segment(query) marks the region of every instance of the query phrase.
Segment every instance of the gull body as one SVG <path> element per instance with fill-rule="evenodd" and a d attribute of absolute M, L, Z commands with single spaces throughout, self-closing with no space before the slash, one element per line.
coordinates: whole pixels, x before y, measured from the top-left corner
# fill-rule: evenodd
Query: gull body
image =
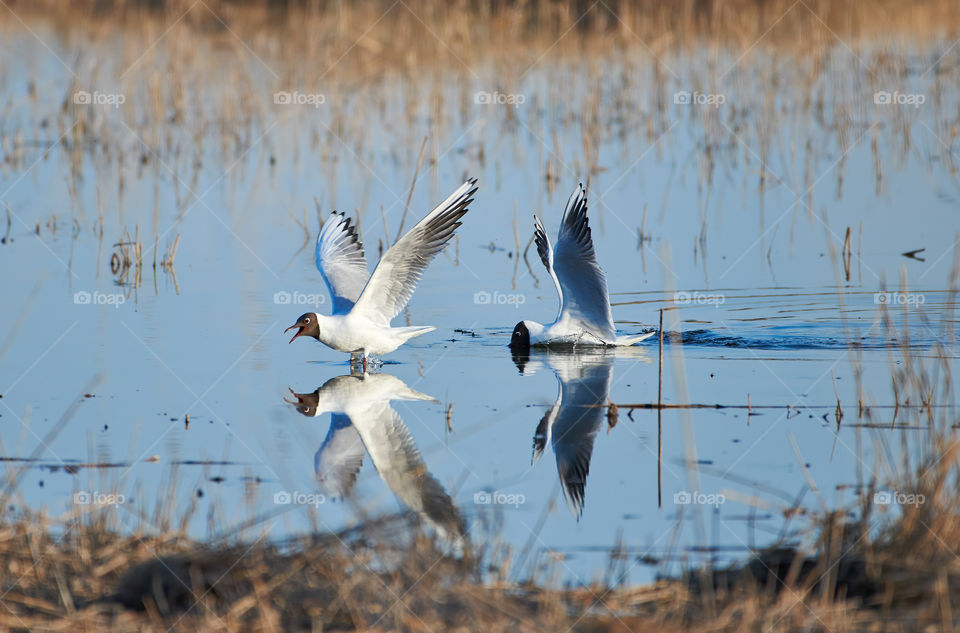
<path fill-rule="evenodd" d="M 294 394 L 298 412 L 313 418 L 328 412 L 332 414 L 330 431 L 315 455 L 314 466 L 318 482 L 325 491 L 340 496 L 349 496 L 364 458 L 364 451 L 368 453 L 379 475 L 401 502 L 414 511 L 437 531 L 440 536 L 461 552 L 465 537 L 465 526 L 456 505 L 440 483 L 428 470 L 409 430 L 390 402 L 398 400 L 438 402 L 431 397 L 412 389 L 400 379 L 388 374 L 353 374 L 332 378 L 311 394 Z"/>
<path fill-rule="evenodd" d="M 391 327 L 390 322 L 408 303 L 422 274 L 433 257 L 442 250 L 452 237 L 476 192 L 476 179 L 469 179 L 385 252 L 372 274 L 368 273 L 364 252 L 355 228 L 344 214 L 334 212 L 324 224 L 318 236 L 315 253 L 316 264 L 329 290 L 333 304 L 332 315 L 324 315 L 312 312 L 301 315 L 295 324 L 285 330 L 297 329 L 290 342 L 301 336 L 310 336 L 335 350 L 351 354 L 351 359 L 362 357 L 365 365 L 368 355 L 379 356 L 392 352 L 409 339 L 434 330 L 434 326 Z"/>
<path fill-rule="evenodd" d="M 581 183 L 572 193 L 564 210 L 556 246 L 552 246 L 540 220 L 535 216 L 535 241 L 540 259 L 553 280 L 559 296 L 559 312 L 553 323 L 543 324 L 530 320 L 521 321 L 515 327 L 511 337 L 510 348 L 523 350 L 531 346 L 558 345 L 613 346 L 629 346 L 652 336 L 653 332 L 636 335 L 617 336 L 613 322 L 605 276 L 597 261 L 588 220 L 586 192 Z"/>
<path fill-rule="evenodd" d="M 298 332 L 296 336 L 305 335 L 312 336 L 332 349 L 354 355 L 367 355 L 380 356 L 394 351 L 409 339 L 435 330 L 433 326 L 394 327 L 384 325 L 382 321 L 371 319 L 360 313 L 350 312 L 343 314 L 323 315 L 316 313 L 308 313 L 298 318 L 298 324 L 292 327 L 306 327 L 302 334 Z M 311 323 L 315 329 L 310 329 Z"/>

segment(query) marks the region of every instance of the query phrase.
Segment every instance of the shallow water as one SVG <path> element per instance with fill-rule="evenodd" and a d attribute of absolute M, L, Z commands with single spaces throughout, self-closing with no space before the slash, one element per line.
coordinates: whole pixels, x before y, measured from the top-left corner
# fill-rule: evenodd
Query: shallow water
<path fill-rule="evenodd" d="M 79 176 L 53 130 L 27 125 L 38 142 L 21 163 L 0 170 L 0 199 L 14 214 L 0 256 L 4 310 L 0 312 L 0 436 L 9 469 L 27 466 L 10 506 L 84 512 L 99 500 L 123 527 L 154 530 L 158 502 L 182 513 L 195 503 L 188 530 L 201 539 L 258 516 L 250 535 L 338 529 L 378 513 L 413 507 L 429 528 L 450 536 L 460 520 L 470 541 L 512 548 L 511 577 L 524 578 L 551 560 L 564 579 L 582 582 L 604 574 L 613 543 L 629 554 L 622 572 L 641 581 L 687 560 L 736 557 L 806 525 L 787 510 L 848 507 L 873 476 L 894 491 L 897 476 L 885 458 L 926 430 L 917 411 L 894 407 L 890 376 L 906 349 L 923 358 L 940 346 L 955 357 L 956 297 L 947 291 L 956 235 L 957 181 L 926 130 L 937 130 L 959 94 L 954 85 L 938 98 L 945 106 L 910 112 L 918 150 L 902 153 L 887 135 L 878 140 L 887 165 L 879 188 L 865 121 L 845 148 L 825 126 L 815 157 L 780 155 L 766 167 L 781 183 L 758 188 L 756 150 L 735 134 L 713 160 L 720 166 L 704 184 L 703 121 L 686 106 L 670 106 L 663 136 L 643 142 L 610 134 L 597 144 L 599 170 L 589 177 L 593 236 L 621 332 L 655 328 L 661 307 L 665 309 L 663 402 L 710 406 L 662 411 L 626 407 L 657 402 L 658 352 L 656 336 L 631 349 L 599 354 L 537 353 L 516 363 L 506 346 L 513 324 L 525 318 L 548 323 L 556 310 L 556 295 L 532 249 L 523 257 L 536 210 L 554 235 L 567 192 L 585 175 L 580 124 L 562 122 L 565 93 L 549 85 L 556 67 L 546 64 L 526 79 L 531 107 L 506 115 L 494 106 L 471 104 L 440 127 L 420 117 L 402 134 L 393 119 L 371 122 L 367 144 L 335 143 L 336 156 L 303 140 L 304 128 L 333 126 L 330 110 L 309 108 L 258 126 L 233 158 L 207 151 L 201 168 L 183 170 L 189 159 L 159 153 L 118 167 L 96 151 L 84 154 Z M 397 143 L 426 135 L 439 162 L 425 166 L 411 203 L 406 229 L 468 174 L 480 178 L 480 190 L 455 244 L 428 269 L 409 308 L 394 323 L 438 327 L 390 355 L 378 372 L 436 400 L 404 400 L 363 409 L 359 438 L 334 442 L 347 423 L 328 414 L 305 417 L 284 398 L 310 393 L 350 371 L 346 357 L 308 340 L 288 345 L 282 331 L 306 310 L 328 311 L 329 298 L 312 261 L 315 209 L 358 209 L 369 264 L 398 229 L 417 150 Z M 549 413 L 573 422 L 581 466 L 590 457 L 581 510 L 564 496 L 557 470 L 567 446 L 544 438 L 539 458 L 532 464 L 538 424 Z M 3 80 L 7 94 L 17 97 L 31 71 L 57 100 L 70 86 L 63 69 L 48 60 L 20 68 L 11 63 Z M 115 243 L 138 226 L 146 251 L 140 286 L 109 270 Z M 6 124 L 55 117 L 59 101 L 17 105 Z M 319 482 L 315 468 L 332 460 L 348 480 L 358 458 L 362 465 L 345 501 L 332 474 Z M 151 267 L 154 235 L 161 253 L 180 234 L 173 271 Z M 142 148 L 120 113 L 104 109 L 127 148 Z M 426 497 L 416 495 L 393 456 L 432 483 Z M 45 54 L 38 42 L 26 37 L 6 45 L 13 58 Z M 862 390 L 873 417 L 860 417 L 853 359 L 863 367 Z M 544 162 L 554 157 L 560 176 L 554 192 L 543 178 Z M 394 447 L 371 447 L 387 422 L 398 439 Z M 815 166 L 809 192 L 795 173 L 804 162 Z M 658 503 L 658 442 L 662 442 L 662 508 Z M 793 127 L 774 130 L 774 144 L 790 142 Z M 852 229 L 849 266 L 842 255 L 846 227 Z M 369 89 L 377 95 L 399 88 L 386 81 Z M 77 412 L 60 427 L 59 417 L 78 401 Z M 480 79 L 459 89 L 468 95 L 485 85 Z M 606 403 L 620 404 L 613 428 Z M 839 398 L 845 413 L 839 430 L 835 413 Z M 922 247 L 922 260 L 901 255 Z M 880 319 L 888 307 L 892 330 Z"/>

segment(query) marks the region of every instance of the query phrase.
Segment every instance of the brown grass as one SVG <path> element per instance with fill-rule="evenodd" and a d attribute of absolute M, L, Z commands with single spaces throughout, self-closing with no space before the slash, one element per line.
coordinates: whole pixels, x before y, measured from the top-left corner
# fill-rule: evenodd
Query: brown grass
<path fill-rule="evenodd" d="M 904 405 L 936 395 L 938 407 L 904 409 L 911 422 L 925 421 L 927 433 L 899 432 L 906 445 L 902 463 L 876 463 L 873 472 L 893 471 L 893 481 L 869 479 L 856 507 L 827 510 L 809 517 L 810 548 L 780 542 L 729 569 L 695 569 L 685 576 L 638 587 L 620 582 L 624 575 L 610 572 L 605 583 L 566 589 L 545 581 L 508 582 L 510 556 L 489 545 L 470 545 L 462 555 L 453 556 L 423 531 L 412 513 L 369 519 L 356 528 L 276 542 L 264 537 L 195 542 L 183 533 L 188 520 L 174 521 L 168 503 L 148 525 L 160 526 L 160 536 L 116 531 L 100 511 L 54 521 L 42 515 L 6 515 L 0 524 L 0 627 L 11 630 L 186 631 L 338 631 L 678 631 L 711 632 L 780 631 L 953 631 L 960 623 L 954 604 L 960 603 L 960 494 L 958 418 L 952 395 L 952 356 L 943 349 L 918 351 L 905 345 L 893 376 Z M 874 503 L 874 491 L 891 486 L 920 500 L 895 510 Z M 613 548 L 609 570 L 623 569 L 638 563 Z M 896 333 L 907 344 L 906 332 Z"/>
<path fill-rule="evenodd" d="M 318 630 L 489 631 L 871 631 L 952 630 L 959 623 L 953 608 L 960 596 L 960 522 L 957 518 L 956 443 L 935 447 L 913 484 L 928 500 L 877 533 L 866 501 L 862 520 L 850 523 L 837 512 L 821 519 L 816 547 L 809 555 L 783 548 L 764 551 L 741 568 L 692 573 L 689 579 L 663 580 L 649 586 L 559 588 L 485 581 L 480 556 L 448 557 L 405 516 L 388 517 L 342 533 L 278 543 L 259 541 L 213 545 L 196 543 L 175 533 L 160 537 L 118 535 L 97 522 L 75 520 L 59 526 L 42 517 L 7 518 L 0 535 L 0 580 L 4 592 L 0 601 L 0 626 L 7 630 L 214 631 L 314 631 Z"/>
<path fill-rule="evenodd" d="M 700 149 L 699 183 L 707 200 L 720 164 L 748 164 L 762 193 L 786 176 L 793 191 L 806 192 L 829 165 L 868 135 L 874 147 L 877 190 L 893 163 L 915 150 L 911 134 L 918 113 L 910 108 L 876 108 L 872 99 L 875 91 L 918 90 L 929 96 L 923 112 L 937 139 L 921 150 L 957 174 L 953 148 L 960 133 L 957 111 L 949 97 L 959 90 L 960 50 L 949 47 L 960 34 L 960 4 L 946 0 L 915 3 L 809 1 L 633 3 L 628 2 L 434 3 L 425 1 L 340 3 L 202 2 L 73 2 L 67 7 L 48 1 L 11 3 L 0 15 L 0 37 L 38 47 L 24 23 L 76 73 L 25 87 L 10 86 L 14 110 L 0 131 L 3 160 L 14 167 L 29 165 L 46 145 L 64 134 L 61 145 L 72 166 L 71 193 L 85 171 L 93 168 L 123 196 L 124 179 L 132 165 L 139 175 L 175 176 L 180 214 L 195 200 L 179 183 L 195 187 L 204 164 L 232 165 L 254 147 L 272 160 L 295 160 L 306 151 L 327 161 L 368 157 L 384 149 L 372 128 L 388 130 L 390 156 L 412 173 L 424 135 L 431 137 L 425 168 L 432 168 L 454 141 L 477 124 L 456 146 L 481 165 L 499 150 L 472 138 L 487 125 L 526 147 L 534 136 L 548 189 L 560 178 L 588 177 L 612 166 L 599 164 L 600 145 L 616 138 L 624 148 L 642 148 L 673 134 L 689 135 Z M 78 89 L 128 94 L 127 102 L 118 109 L 78 107 L 71 100 Z M 724 108 L 677 108 L 671 99 L 680 90 L 723 93 L 728 97 Z M 277 107 L 272 101 L 277 90 L 324 94 L 323 109 Z M 477 91 L 525 94 L 525 108 L 478 108 L 473 99 Z M 582 141 L 574 156 L 556 140 L 573 127 Z M 835 169 L 837 191 L 842 191 L 845 162 Z"/>

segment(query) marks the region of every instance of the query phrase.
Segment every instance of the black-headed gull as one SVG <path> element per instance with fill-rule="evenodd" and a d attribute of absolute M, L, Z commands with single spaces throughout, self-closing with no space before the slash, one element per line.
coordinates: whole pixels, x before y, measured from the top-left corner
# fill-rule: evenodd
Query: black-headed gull
<path fill-rule="evenodd" d="M 586 483 L 595 439 L 606 413 L 613 367 L 614 352 L 605 348 L 594 347 L 571 353 L 547 353 L 546 360 L 559 381 L 559 391 L 555 404 L 546 411 L 538 425 L 534 434 L 532 463 L 536 464 L 549 441 L 552 445 L 564 496 L 572 515 L 579 520 L 583 510 Z"/>
<path fill-rule="evenodd" d="M 327 492 L 341 496 L 348 496 L 360 470 L 365 449 L 378 473 L 394 494 L 435 529 L 440 536 L 461 553 L 465 537 L 465 525 L 453 499 L 447 494 L 442 485 L 428 470 L 409 430 L 389 401 L 401 400 L 437 402 L 432 397 L 414 390 L 397 377 L 386 374 L 365 374 L 355 373 L 330 379 L 311 394 L 294 394 L 298 412 L 313 418 L 328 412 L 332 413 L 330 431 L 315 456 L 315 472 L 322 488 Z"/>
<path fill-rule="evenodd" d="M 351 360 L 362 357 L 365 365 L 368 355 L 378 356 L 394 351 L 408 339 L 435 330 L 434 326 L 391 327 L 390 322 L 408 303 L 423 272 L 435 255 L 441 251 L 453 235 L 477 190 L 476 179 L 469 179 L 385 252 L 372 274 L 368 273 L 362 245 L 353 226 L 343 213 L 334 212 L 321 229 L 316 246 L 316 264 L 327 285 L 333 300 L 333 310 L 330 316 L 309 312 L 300 316 L 295 324 L 285 330 L 298 329 L 290 342 L 301 336 L 310 336 L 336 350 L 351 353 Z"/>
<path fill-rule="evenodd" d="M 545 325 L 531 320 L 523 320 L 515 325 L 509 346 L 514 349 L 523 349 L 538 345 L 629 346 L 652 336 L 653 332 L 636 335 L 617 336 L 612 317 L 604 273 L 597 262 L 587 217 L 587 203 L 586 192 L 581 183 L 574 191 L 567 202 L 561 222 L 557 244 L 553 248 L 540 220 L 535 216 L 535 241 L 540 258 L 556 285 L 560 306 L 555 322 Z"/>

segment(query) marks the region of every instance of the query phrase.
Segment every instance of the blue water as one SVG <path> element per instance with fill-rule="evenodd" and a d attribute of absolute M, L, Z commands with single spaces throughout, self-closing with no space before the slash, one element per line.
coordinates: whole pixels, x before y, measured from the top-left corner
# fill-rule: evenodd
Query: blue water
<path fill-rule="evenodd" d="M 282 332 L 306 309 L 329 310 L 329 298 L 311 259 L 318 211 L 357 212 L 370 266 L 399 227 L 420 140 L 429 135 L 430 149 L 406 218 L 406 229 L 468 175 L 479 177 L 480 189 L 455 243 L 430 266 L 398 324 L 437 326 L 386 358 L 380 371 L 437 400 L 392 403 L 441 493 L 433 497 L 456 507 L 473 543 L 500 543 L 522 558 L 510 577 L 542 573 L 549 560 L 572 582 L 600 577 L 614 542 L 630 551 L 630 580 L 643 580 L 714 548 L 734 557 L 804 527 L 804 518 L 785 520 L 783 511 L 792 505 L 846 507 L 872 473 L 885 482 L 875 446 L 898 445 L 900 433 L 924 432 L 863 427 L 851 361 L 858 354 L 877 425 L 892 422 L 890 373 L 905 348 L 928 357 L 939 344 L 955 355 L 956 297 L 947 292 L 957 228 L 956 183 L 929 134 L 950 114 L 949 104 L 914 112 L 918 151 L 901 152 L 890 113 L 862 104 L 853 144 L 842 148 L 833 130 L 791 110 L 791 126 L 774 127 L 774 143 L 786 144 L 801 134 L 817 140 L 814 150 L 774 154 L 761 192 L 753 132 L 726 139 L 712 170 L 705 168 L 708 119 L 673 105 L 653 139 L 631 123 L 597 142 L 597 173 L 587 174 L 580 118 L 566 116 L 578 103 L 549 85 L 561 67 L 545 62 L 522 86 L 545 107 L 518 108 L 511 119 L 491 105 L 453 106 L 443 126 L 426 116 L 373 118 L 346 140 L 328 133 L 351 104 L 281 114 L 265 94 L 264 116 L 240 130 L 241 141 L 225 149 L 213 129 L 193 148 L 191 130 L 176 128 L 147 149 L 139 120 L 148 110 L 135 91 L 123 108 L 96 110 L 126 157 L 87 144 L 77 170 L 71 169 L 72 137 L 59 144 L 58 112 L 72 79 L 34 40 L 24 36 L 3 43 L 1 90 L 15 104 L 0 133 L 29 140 L 22 160 L 0 168 L 0 228 L 9 206 L 10 230 L 1 246 L 0 437 L 10 473 L 26 466 L 10 506 L 62 513 L 87 511 L 74 494 L 123 495 L 123 502 L 98 509 L 124 529 L 161 530 L 153 509 L 166 503 L 198 539 L 260 516 L 246 536 L 340 529 L 370 515 L 407 509 L 367 455 L 348 503 L 327 498 L 317 505 L 277 505 L 277 492 L 321 494 L 313 462 L 330 429 L 330 415 L 306 418 L 283 399 L 351 372 L 345 356 L 306 339 L 289 344 Z M 530 358 L 520 371 L 506 346 L 513 324 L 525 318 L 549 323 L 556 310 L 555 290 L 528 244 L 535 211 L 554 235 L 568 190 L 589 179 L 593 240 L 611 292 L 614 316 L 622 333 L 653 329 L 665 308 L 663 401 L 752 407 L 663 411 L 662 508 L 657 501 L 657 411 L 620 407 L 616 426 L 582 406 L 594 439 L 579 521 L 562 493 L 552 445 L 532 464 L 533 437 L 565 382 L 576 383 L 578 359 Z M 597 403 L 642 404 L 658 400 L 658 349 L 655 337 L 602 359 L 609 393 L 595 393 Z M 145 250 L 140 286 L 111 272 L 110 259 L 125 230 L 138 231 Z M 879 192 L 868 134 L 874 122 L 886 163 Z M 162 254 L 180 236 L 173 272 L 152 266 L 154 237 Z M 386 81 L 368 87 L 373 95 L 417 94 L 413 87 Z M 487 77 L 462 79 L 448 96 L 472 95 Z M 543 176 L 546 160 L 554 160 L 560 181 L 552 191 Z M 852 228 L 849 279 L 841 255 L 846 227 Z M 796 165 L 811 164 L 817 184 L 808 192 Z M 29 72 L 46 98 L 23 100 Z M 839 431 L 832 415 L 839 397 L 847 413 Z M 719 111 L 730 127 L 751 115 Z M 655 95 L 643 94 L 636 111 L 648 112 Z M 79 400 L 77 412 L 60 428 L 60 415 Z M 283 292 L 313 303 L 276 303 Z M 680 504 L 685 496 L 724 503 Z M 65 60 L 72 43 L 54 39 Z M 921 247 L 924 262 L 901 255 Z M 575 73 L 569 92 L 588 79 Z M 891 331 L 880 317 L 890 307 Z M 956 103 L 955 86 L 942 101 Z"/>

